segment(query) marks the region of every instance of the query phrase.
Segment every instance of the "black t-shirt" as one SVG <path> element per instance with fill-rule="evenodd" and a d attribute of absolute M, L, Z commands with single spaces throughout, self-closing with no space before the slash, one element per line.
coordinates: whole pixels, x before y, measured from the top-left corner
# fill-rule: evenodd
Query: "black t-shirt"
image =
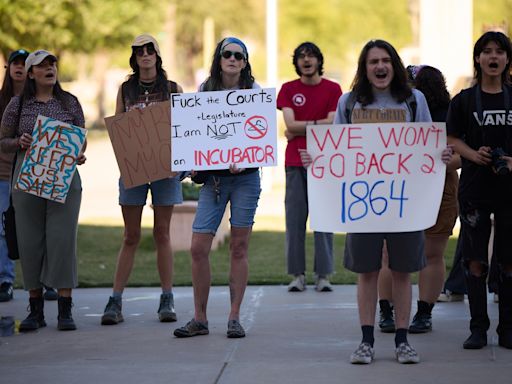
<path fill-rule="evenodd" d="M 448 135 L 460 138 L 472 149 L 477 150 L 482 146 L 488 146 L 492 148 L 501 147 L 508 155 L 512 154 L 512 110 L 505 111 L 504 92 L 491 94 L 481 91 L 481 101 L 482 109 L 480 117 L 476 106 L 476 98 L 477 86 L 461 91 L 451 102 L 447 119 L 447 127 Z M 480 166 L 462 157 L 462 170 L 459 185 L 459 200 L 487 204 L 492 204 L 497 201 L 501 204 L 505 201 L 512 205 L 512 172 L 504 176 L 497 176 L 490 166 Z M 512 89 L 508 86 L 508 93 L 512 97 Z M 512 100 L 508 104 L 512 108 Z"/>

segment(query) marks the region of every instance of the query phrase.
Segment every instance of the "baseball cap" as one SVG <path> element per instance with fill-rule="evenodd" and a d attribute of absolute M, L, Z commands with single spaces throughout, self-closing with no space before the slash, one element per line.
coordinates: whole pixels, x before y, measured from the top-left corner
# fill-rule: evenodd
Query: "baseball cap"
<path fill-rule="evenodd" d="M 25 61 L 29 54 L 29 52 L 23 49 L 18 49 L 20 50 L 13 51 L 10 55 L 8 59 L 8 64 L 10 64 L 16 59 L 19 57 L 23 57 L 25 59 Z"/>
<path fill-rule="evenodd" d="M 140 47 L 150 43 L 152 43 L 155 49 L 158 56 L 161 57 L 161 56 L 158 44 L 155 38 L 148 34 L 141 34 L 135 38 L 131 46 L 134 47 Z"/>
<path fill-rule="evenodd" d="M 57 57 L 51 53 L 45 50 L 37 50 L 37 51 L 30 53 L 27 58 L 25 62 L 25 70 L 28 72 L 31 67 L 32 66 L 40 64 L 45 58 L 50 57 L 57 61 Z"/>

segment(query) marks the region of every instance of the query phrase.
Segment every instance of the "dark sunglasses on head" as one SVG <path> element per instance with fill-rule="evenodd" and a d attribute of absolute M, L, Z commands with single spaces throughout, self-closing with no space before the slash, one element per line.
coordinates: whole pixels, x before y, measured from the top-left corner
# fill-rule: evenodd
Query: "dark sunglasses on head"
<path fill-rule="evenodd" d="M 245 59 L 245 57 L 243 53 L 236 51 L 224 50 L 221 54 L 222 57 L 226 59 L 230 59 L 233 55 L 237 61 L 239 61 L 243 59 Z"/>
<path fill-rule="evenodd" d="M 142 57 L 144 54 L 144 48 L 146 48 L 146 51 L 148 55 L 152 55 L 156 53 L 156 51 L 153 45 L 151 44 L 146 44 L 146 45 L 139 47 L 134 47 L 134 51 L 137 56 Z"/>

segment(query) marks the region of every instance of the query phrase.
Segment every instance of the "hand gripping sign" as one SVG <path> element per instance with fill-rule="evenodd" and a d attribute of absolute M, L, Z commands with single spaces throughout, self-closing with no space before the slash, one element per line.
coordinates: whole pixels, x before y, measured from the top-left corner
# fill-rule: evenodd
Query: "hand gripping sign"
<path fill-rule="evenodd" d="M 32 144 L 27 150 L 17 179 L 13 188 L 44 198 L 64 204 L 76 169 L 76 160 L 84 144 L 87 131 L 83 128 L 39 115 L 36 120 L 32 135 L 33 139 Z"/>
<path fill-rule="evenodd" d="M 241 167 L 275 166 L 277 162 L 277 138 L 275 89 L 252 89 L 210 92 L 171 94 L 171 115 L 172 171 L 227 169 L 231 163 Z"/>
<path fill-rule="evenodd" d="M 444 123 L 375 123 L 371 124 L 307 126 L 307 147 L 313 161 L 308 170 L 308 191 L 311 228 L 316 231 L 325 232 L 351 232 L 355 233 L 388 232 L 405 232 L 423 230 L 435 224 L 442 196 L 446 167 L 441 158 L 442 152 L 446 146 L 446 132 Z"/>

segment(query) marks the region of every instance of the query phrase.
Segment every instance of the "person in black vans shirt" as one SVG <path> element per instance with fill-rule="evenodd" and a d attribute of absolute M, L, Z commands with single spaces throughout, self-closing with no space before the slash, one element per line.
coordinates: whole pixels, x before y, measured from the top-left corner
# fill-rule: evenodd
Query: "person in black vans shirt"
<path fill-rule="evenodd" d="M 512 88 L 509 81 L 509 70 L 512 51 L 510 40 L 501 32 L 487 32 L 479 38 L 474 47 L 473 57 L 476 85 L 471 88 L 462 91 L 453 99 L 448 113 L 447 126 L 449 142 L 462 157 L 462 168 L 459 187 L 459 195 L 462 247 L 471 317 L 470 326 L 471 334 L 463 344 L 464 349 L 481 349 L 487 344 L 487 331 L 490 325 L 487 309 L 486 279 L 488 271 L 488 246 L 491 229 L 491 215 L 494 215 L 495 229 L 494 250 L 500 267 L 499 290 L 500 294 L 499 307 L 499 324 L 497 329 L 500 346 L 512 349 L 512 242 L 511 238 L 512 228 L 512 142 Z"/>

